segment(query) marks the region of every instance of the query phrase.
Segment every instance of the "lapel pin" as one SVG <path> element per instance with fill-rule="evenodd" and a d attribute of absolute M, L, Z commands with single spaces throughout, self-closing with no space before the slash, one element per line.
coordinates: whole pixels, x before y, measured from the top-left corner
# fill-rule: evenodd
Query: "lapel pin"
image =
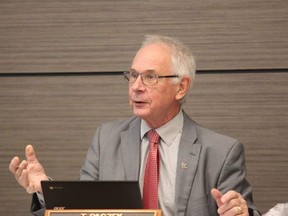
<path fill-rule="evenodd" d="M 182 170 L 183 169 L 187 169 L 188 168 L 187 163 L 182 162 L 181 165 Z"/>

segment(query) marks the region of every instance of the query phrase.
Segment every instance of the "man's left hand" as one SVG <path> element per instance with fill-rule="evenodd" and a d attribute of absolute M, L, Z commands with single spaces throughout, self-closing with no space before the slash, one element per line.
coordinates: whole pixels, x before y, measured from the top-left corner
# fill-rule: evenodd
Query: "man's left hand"
<path fill-rule="evenodd" d="M 222 194 L 218 189 L 212 188 L 211 193 L 216 202 L 218 206 L 218 214 L 221 216 L 249 216 L 248 207 L 246 202 L 243 198 L 241 194 L 237 192 L 232 190 L 227 192 L 228 193 Z"/>

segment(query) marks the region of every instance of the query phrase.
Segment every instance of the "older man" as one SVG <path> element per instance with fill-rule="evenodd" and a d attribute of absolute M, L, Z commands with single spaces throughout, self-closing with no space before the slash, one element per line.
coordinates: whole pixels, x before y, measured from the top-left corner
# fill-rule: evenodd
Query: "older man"
<path fill-rule="evenodd" d="M 252 189 L 245 177 L 246 173 L 243 145 L 234 139 L 214 132 L 199 125 L 190 118 L 183 110 L 182 106 L 195 74 L 195 63 L 193 55 L 188 48 L 178 41 L 172 38 L 160 36 L 147 36 L 132 62 L 130 71 L 123 73 L 129 84 L 129 100 L 134 116 L 124 121 L 111 122 L 100 125 L 97 130 L 92 144 L 88 150 L 86 159 L 80 174 L 80 180 L 138 180 L 142 194 L 144 208 L 160 208 L 164 216 L 204 216 L 217 215 L 230 216 L 239 215 L 244 216 L 253 215 L 259 215 L 252 201 Z M 26 149 L 27 160 L 21 161 L 17 156 L 12 159 L 10 165 L 10 170 L 15 176 L 18 182 L 30 193 L 35 193 L 32 211 L 36 214 L 42 214 L 44 205 L 37 200 L 41 197 L 41 190 L 40 181 L 47 179 L 43 168 L 36 158 L 33 147 L 29 145 Z"/>

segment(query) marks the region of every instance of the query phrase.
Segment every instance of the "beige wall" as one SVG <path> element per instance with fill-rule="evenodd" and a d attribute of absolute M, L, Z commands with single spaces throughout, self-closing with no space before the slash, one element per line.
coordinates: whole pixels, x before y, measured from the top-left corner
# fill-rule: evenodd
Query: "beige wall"
<path fill-rule="evenodd" d="M 11 157 L 18 153 L 22 158 L 25 144 L 33 143 L 40 159 L 50 176 L 56 179 L 69 180 L 78 179 L 79 170 L 95 129 L 101 122 L 131 116 L 127 98 L 127 86 L 122 77 L 110 71 L 125 71 L 145 34 L 163 34 L 177 37 L 189 45 L 196 55 L 199 71 L 192 91 L 184 108 L 200 124 L 239 139 L 245 145 L 248 177 L 254 188 L 254 200 L 263 213 L 278 202 L 287 202 L 288 150 L 287 140 L 288 118 L 288 64 L 287 15 L 288 7 L 286 1 L 230 1 L 226 0 L 214 1 L 148 1 L 34 1 L 30 0 L 22 1 L 0 1 L 0 196 L 0 215 L 29 215 L 30 197 L 16 183 L 8 171 L 8 165 Z M 82 72 L 108 72 L 90 75 Z"/>

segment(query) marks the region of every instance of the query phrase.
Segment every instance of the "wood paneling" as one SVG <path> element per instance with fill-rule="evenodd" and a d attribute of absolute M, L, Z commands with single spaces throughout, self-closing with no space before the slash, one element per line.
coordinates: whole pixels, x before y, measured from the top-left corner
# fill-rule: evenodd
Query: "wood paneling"
<path fill-rule="evenodd" d="M 0 74 L 8 73 L 12 76 L 0 76 L 0 215 L 28 215 L 30 198 L 16 183 L 8 171 L 8 165 L 11 157 L 18 153 L 22 158 L 25 144 L 33 143 L 40 159 L 46 168 L 47 173 L 56 179 L 78 179 L 78 173 L 94 131 L 101 122 L 130 116 L 131 112 L 128 106 L 127 87 L 120 76 L 113 75 L 105 76 L 61 76 L 37 76 L 36 73 L 53 72 L 58 73 L 99 71 L 97 72 L 118 71 L 127 69 L 145 34 L 160 34 L 177 37 L 193 49 L 199 70 L 207 70 L 262 69 L 288 68 L 288 5 L 286 0 L 249 0 L 238 1 L 230 0 L 208 1 L 160 1 L 108 0 L 92 1 L 60 0 L 56 1 L 16 0 L 0 0 Z M 185 106 L 186 111 L 203 125 L 239 139 L 246 146 L 248 177 L 254 188 L 254 200 L 263 213 L 278 202 L 287 202 L 288 187 L 286 181 L 288 174 L 287 146 L 288 134 L 288 73 L 274 73 L 270 70 L 269 73 L 255 73 L 199 74 L 194 87 Z M 15 73 L 35 73 L 35 76 L 16 76 Z"/>
<path fill-rule="evenodd" d="M 240 1 L 228 0 L 206 1 L 166 1 L 102 0 L 94 1 L 90 0 L 80 1 L 72 0 L 46 1 L 24 0 L 1 0 L 0 5 L 0 73 L 27 72 L 53 72 L 116 71 L 127 70 L 131 60 L 145 34 L 160 34 L 174 36 L 182 40 L 193 50 L 196 55 L 199 69 L 232 69 L 275 68 L 288 68 L 288 27 L 288 5 L 286 0 L 244 0 Z"/>
<path fill-rule="evenodd" d="M 13 177 L 8 170 L 9 161 L 15 154 L 23 158 L 25 144 L 32 143 L 35 147 L 39 158 L 50 176 L 58 180 L 73 180 L 79 178 L 79 170 L 83 162 L 85 154 L 94 132 L 99 123 L 115 119 L 124 118 L 131 115 L 127 95 L 127 85 L 120 76 L 46 76 L 12 77 L 0 77 L 0 191 L 0 215 L 28 215 L 30 203 L 30 198 L 21 187 L 16 184 Z M 249 181 L 253 185 L 255 202 L 261 211 L 265 212 L 277 203 L 287 201 L 288 188 L 287 184 L 288 168 L 288 147 L 287 143 L 288 137 L 288 73 L 238 73 L 234 74 L 198 74 L 193 88 L 184 109 L 199 123 L 205 126 L 238 139 L 245 145 Z"/>
<path fill-rule="evenodd" d="M 115 119 L 126 116 L 130 116 L 130 110 L 128 107 L 127 86 L 122 77 L 89 77 L 57 77 L 0 77 L 0 142 L 1 146 L 0 155 L 0 204 L 0 215 L 28 215 L 30 204 L 30 196 L 25 195 L 25 191 L 16 184 L 13 177 L 7 171 L 7 166 L 12 156 L 16 154 L 23 158 L 25 145 L 29 143 L 34 145 L 41 161 L 45 167 L 47 173 L 56 179 L 66 179 L 75 180 L 79 178 L 79 170 L 82 164 L 87 149 L 97 125 L 101 122 L 111 119 Z"/>

